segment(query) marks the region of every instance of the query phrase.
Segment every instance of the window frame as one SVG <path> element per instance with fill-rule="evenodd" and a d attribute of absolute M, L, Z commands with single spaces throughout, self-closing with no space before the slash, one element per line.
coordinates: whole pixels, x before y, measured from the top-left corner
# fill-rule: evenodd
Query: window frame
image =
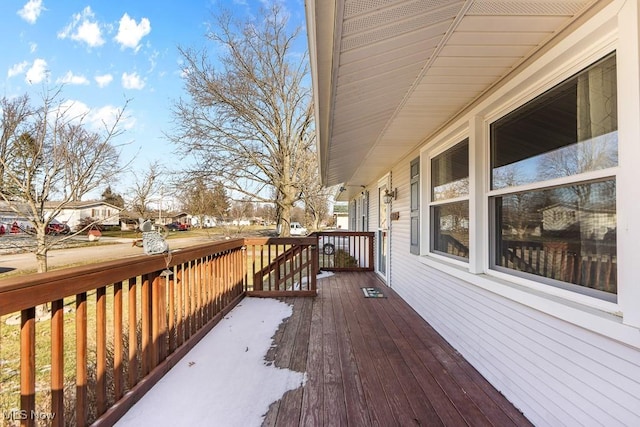
<path fill-rule="evenodd" d="M 620 290 L 615 294 L 597 290 L 584 286 L 545 277 L 497 265 L 495 257 L 497 241 L 494 200 L 499 197 L 573 185 L 593 183 L 612 179 L 617 184 L 619 177 L 620 161 L 614 166 L 608 168 L 584 172 L 562 177 L 543 180 L 495 189 L 491 189 L 492 181 L 491 146 L 493 139 L 491 132 L 492 125 L 520 108 L 534 101 L 540 96 L 556 88 L 560 87 L 572 78 L 612 55 L 616 57 L 616 70 L 618 70 L 618 52 L 614 46 L 609 49 L 589 57 L 587 61 L 576 65 L 552 81 L 539 87 L 537 91 L 532 91 L 518 102 L 485 119 L 485 165 L 484 170 L 486 190 L 484 200 L 488 222 L 485 247 L 488 255 L 485 261 L 486 273 L 517 283 L 521 279 L 542 290 L 553 288 L 564 290 L 576 295 L 580 295 L 606 302 L 617 304 Z M 620 95 L 620 78 L 616 87 L 616 97 Z M 618 116 L 616 131 L 619 137 L 620 120 Z M 616 276 L 619 277 L 620 266 L 618 262 Z M 616 193 L 616 199 L 614 203 L 617 207 L 619 193 Z M 618 154 L 620 150 L 620 142 L 618 142 Z M 619 248 L 620 243 L 616 241 L 616 247 Z"/>
<path fill-rule="evenodd" d="M 428 237 L 426 240 L 426 254 L 435 258 L 444 260 L 468 267 L 472 249 L 470 243 L 468 247 L 468 256 L 464 257 L 458 256 L 434 249 L 435 232 L 435 228 L 433 211 L 434 207 L 453 204 L 458 202 L 467 201 L 470 209 L 472 196 L 471 175 L 470 139 L 466 131 L 448 139 L 446 143 L 442 144 L 438 148 L 427 153 L 424 162 L 426 169 L 426 184 L 421 192 L 425 201 L 426 220 L 423 230 L 426 228 Z M 459 196 L 446 199 L 434 200 L 433 194 L 432 171 L 432 161 L 436 158 L 461 145 L 462 143 L 467 145 L 468 173 L 467 178 L 469 187 L 466 195 Z M 471 232 L 471 219 L 469 216 L 469 235 Z"/>
<path fill-rule="evenodd" d="M 420 255 L 420 239 L 421 230 L 420 227 L 420 215 L 421 189 L 420 180 L 421 168 L 420 155 L 410 162 L 409 171 L 409 195 L 410 203 L 409 207 L 410 221 L 410 235 L 409 233 L 410 251 L 411 254 Z M 415 235 L 417 240 L 413 241 Z"/>

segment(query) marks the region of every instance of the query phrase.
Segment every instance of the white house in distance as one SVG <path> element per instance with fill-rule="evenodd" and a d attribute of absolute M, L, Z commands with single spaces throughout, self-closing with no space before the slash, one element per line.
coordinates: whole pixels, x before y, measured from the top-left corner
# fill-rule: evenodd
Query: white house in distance
<path fill-rule="evenodd" d="M 351 229 L 376 233 L 376 270 L 381 277 L 536 425 L 640 425 L 640 208 L 638 187 L 640 158 L 640 6 L 637 0 L 306 0 L 306 7 L 321 177 L 326 186 L 343 185 L 341 197 L 363 217 L 349 223 Z M 606 233 L 545 233 L 542 222 L 545 209 L 561 205 L 575 206 L 578 230 L 593 227 L 579 212 L 606 212 Z"/>
<path fill-rule="evenodd" d="M 114 205 L 101 201 L 82 201 L 78 202 L 71 202 L 66 205 L 55 218 L 59 222 L 67 224 L 73 231 L 76 227 L 86 217 L 92 218 L 105 226 L 120 226 L 120 213 L 123 209 Z M 45 205 L 45 212 L 51 212 L 60 202 L 47 202 Z"/>

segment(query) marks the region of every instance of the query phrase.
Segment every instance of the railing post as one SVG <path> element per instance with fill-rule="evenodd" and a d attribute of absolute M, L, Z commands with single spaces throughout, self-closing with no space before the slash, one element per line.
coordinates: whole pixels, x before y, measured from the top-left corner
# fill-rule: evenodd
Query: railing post
<path fill-rule="evenodd" d="M 310 290 L 315 292 L 317 289 L 317 276 L 319 272 L 319 255 L 318 246 L 319 245 L 315 244 L 310 246 L 311 252 L 311 258 L 312 262 L 311 273 L 309 279 L 311 288 Z"/>
<path fill-rule="evenodd" d="M 369 241 L 369 261 L 368 270 L 373 271 L 375 270 L 374 263 L 375 258 L 374 249 L 374 237 L 370 235 L 368 239 Z"/>
<path fill-rule="evenodd" d="M 242 259 L 240 271 L 242 283 L 242 290 L 246 292 L 248 289 L 248 264 L 247 247 L 245 242 L 241 249 L 241 261 Z"/>

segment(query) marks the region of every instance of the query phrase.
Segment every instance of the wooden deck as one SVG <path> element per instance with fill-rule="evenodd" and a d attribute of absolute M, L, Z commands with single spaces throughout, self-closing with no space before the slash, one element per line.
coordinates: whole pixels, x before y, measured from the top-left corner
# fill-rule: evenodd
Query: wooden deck
<path fill-rule="evenodd" d="M 282 399 L 271 406 L 263 424 L 269 426 L 347 426 L 438 426 L 489 426 L 530 425 L 529 421 L 498 392 L 441 337 L 373 273 L 348 273 L 335 275 L 318 281 L 319 296 L 315 298 L 283 298 L 294 306 L 293 315 L 282 324 L 275 337 L 275 346 L 267 356 L 276 366 L 307 373 L 308 379 L 304 387 L 287 393 Z M 383 289 L 385 298 L 364 298 L 361 288 L 374 286 Z"/>

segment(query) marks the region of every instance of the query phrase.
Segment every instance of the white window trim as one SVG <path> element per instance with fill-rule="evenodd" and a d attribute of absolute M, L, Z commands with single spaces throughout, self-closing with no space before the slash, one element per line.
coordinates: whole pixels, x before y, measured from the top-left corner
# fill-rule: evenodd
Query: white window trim
<path fill-rule="evenodd" d="M 470 144 L 472 142 L 469 136 L 469 130 L 466 126 L 462 129 L 459 129 L 445 138 L 441 139 L 434 147 L 425 148 L 421 150 L 420 155 L 420 224 L 420 256 L 428 256 L 462 266 L 468 266 L 469 261 L 447 256 L 431 250 L 431 239 L 432 235 L 431 222 L 431 207 L 441 205 L 462 201 L 469 201 L 470 229 L 471 234 L 471 198 L 472 191 L 471 176 L 469 176 L 469 194 L 465 196 L 461 196 L 451 199 L 432 201 L 431 174 L 431 163 L 432 159 L 461 143 L 466 139 L 469 139 L 469 171 L 471 171 L 471 165 L 472 161 Z M 471 258 L 471 244 L 468 249 Z"/>

